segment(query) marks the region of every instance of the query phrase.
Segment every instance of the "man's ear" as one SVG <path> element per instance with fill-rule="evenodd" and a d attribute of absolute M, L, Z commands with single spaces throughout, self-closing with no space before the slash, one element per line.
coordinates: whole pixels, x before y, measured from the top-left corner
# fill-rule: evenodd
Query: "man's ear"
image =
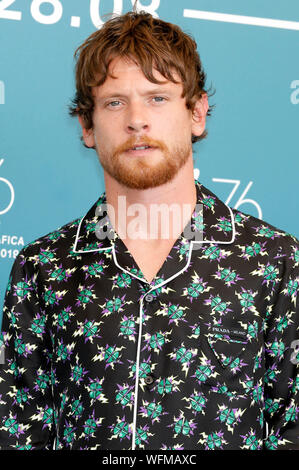
<path fill-rule="evenodd" d="M 196 136 L 200 136 L 204 131 L 206 122 L 206 115 L 208 111 L 209 108 L 208 99 L 207 93 L 203 93 L 201 97 L 196 101 L 193 111 L 192 116 L 192 134 Z"/>
<path fill-rule="evenodd" d="M 93 128 L 87 129 L 85 128 L 84 123 L 83 117 L 80 115 L 78 115 L 78 119 L 82 129 L 82 133 L 84 141 L 87 146 L 93 148 L 91 147 L 95 148 L 95 141 L 93 132 Z"/>

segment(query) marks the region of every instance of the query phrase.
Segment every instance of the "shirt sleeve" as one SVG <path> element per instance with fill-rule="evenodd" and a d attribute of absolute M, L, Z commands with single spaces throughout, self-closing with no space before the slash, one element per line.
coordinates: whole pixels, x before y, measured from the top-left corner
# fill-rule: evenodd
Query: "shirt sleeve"
<path fill-rule="evenodd" d="M 38 274 L 34 272 L 33 263 L 24 257 L 24 247 L 17 257 L 12 267 L 5 295 L 0 340 L 1 353 L 0 358 L 0 449 L 19 450 L 37 450 L 42 449 L 49 450 L 53 448 L 54 438 L 54 411 L 52 391 L 51 354 L 52 356 L 51 339 L 47 326 L 47 318 L 44 307 L 42 291 L 38 283 Z"/>
<path fill-rule="evenodd" d="M 278 289 L 276 289 L 267 316 L 265 324 L 265 401 L 264 406 L 265 420 L 268 425 L 268 433 L 264 440 L 264 450 L 299 450 L 299 423 L 298 419 L 299 403 L 299 376 L 298 372 L 299 364 L 299 316 L 298 291 L 299 279 L 298 260 L 299 246 L 294 237 L 290 236 L 280 244 L 275 261 L 281 268 L 277 278 Z M 273 280 L 275 275 L 273 270 Z"/>

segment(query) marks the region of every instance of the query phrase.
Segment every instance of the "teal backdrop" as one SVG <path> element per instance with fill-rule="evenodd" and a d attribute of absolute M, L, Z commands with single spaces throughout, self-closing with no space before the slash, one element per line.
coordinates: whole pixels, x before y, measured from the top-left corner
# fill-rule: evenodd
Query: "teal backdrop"
<path fill-rule="evenodd" d="M 138 6 L 165 20 L 176 23 L 195 38 L 207 77 L 207 86 L 216 90 L 209 103 L 215 104 L 212 116 L 207 119 L 208 138 L 194 146 L 195 175 L 208 188 L 230 206 L 260 218 L 285 231 L 299 237 L 298 209 L 299 61 L 299 0 L 163 0 L 141 0 Z M 110 12 L 124 13 L 132 9 L 132 0 L 1 0 L 0 5 L 0 300 L 0 313 L 11 267 L 16 256 L 23 246 L 74 219 L 83 216 L 104 190 L 103 173 L 95 151 L 84 148 L 80 140 L 80 123 L 68 116 L 67 107 L 74 93 L 74 51 L 90 33 L 101 27 Z"/>

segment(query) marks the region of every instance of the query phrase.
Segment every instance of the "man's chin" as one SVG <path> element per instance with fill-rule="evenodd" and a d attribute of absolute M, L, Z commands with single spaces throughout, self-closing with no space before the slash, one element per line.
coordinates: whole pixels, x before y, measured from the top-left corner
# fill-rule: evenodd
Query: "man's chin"
<path fill-rule="evenodd" d="M 135 189 L 142 190 L 154 188 L 161 186 L 169 182 L 174 178 L 176 174 L 172 173 L 166 172 L 159 174 L 152 172 L 152 174 L 141 177 L 140 174 L 138 176 L 134 175 L 130 175 L 127 173 L 120 175 L 121 174 L 110 175 L 115 179 L 121 184 L 131 189 Z"/>
<path fill-rule="evenodd" d="M 162 154 L 164 158 L 140 158 L 138 157 L 134 158 L 126 157 L 123 153 L 120 155 L 114 155 L 110 161 L 110 164 L 107 165 L 107 158 L 103 159 L 102 165 L 105 171 L 116 181 L 127 188 L 141 190 L 149 189 L 158 187 L 170 182 L 177 174 L 185 162 L 186 159 L 180 161 L 180 164 L 175 165 L 172 159 Z"/>

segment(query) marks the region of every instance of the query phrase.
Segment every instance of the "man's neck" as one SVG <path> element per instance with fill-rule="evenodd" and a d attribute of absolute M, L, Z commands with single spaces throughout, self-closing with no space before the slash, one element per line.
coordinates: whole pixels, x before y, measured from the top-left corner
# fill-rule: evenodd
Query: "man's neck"
<path fill-rule="evenodd" d="M 181 233 L 190 219 L 196 204 L 196 190 L 194 178 L 193 160 L 191 156 L 186 163 L 180 170 L 173 180 L 161 186 L 144 190 L 131 189 L 120 184 L 113 178 L 104 171 L 105 183 L 106 199 L 108 206 L 108 215 L 115 230 L 122 240 L 128 242 L 128 244 L 141 242 L 149 244 L 154 247 L 163 241 L 166 243 L 172 240 L 175 241 Z M 138 204 L 137 211 L 128 215 L 129 206 Z M 113 219 L 112 214 L 109 210 L 109 205 L 112 206 L 115 216 L 115 220 Z M 154 205 L 159 206 L 165 210 L 155 211 Z M 136 238 L 132 239 L 132 234 Z"/>

